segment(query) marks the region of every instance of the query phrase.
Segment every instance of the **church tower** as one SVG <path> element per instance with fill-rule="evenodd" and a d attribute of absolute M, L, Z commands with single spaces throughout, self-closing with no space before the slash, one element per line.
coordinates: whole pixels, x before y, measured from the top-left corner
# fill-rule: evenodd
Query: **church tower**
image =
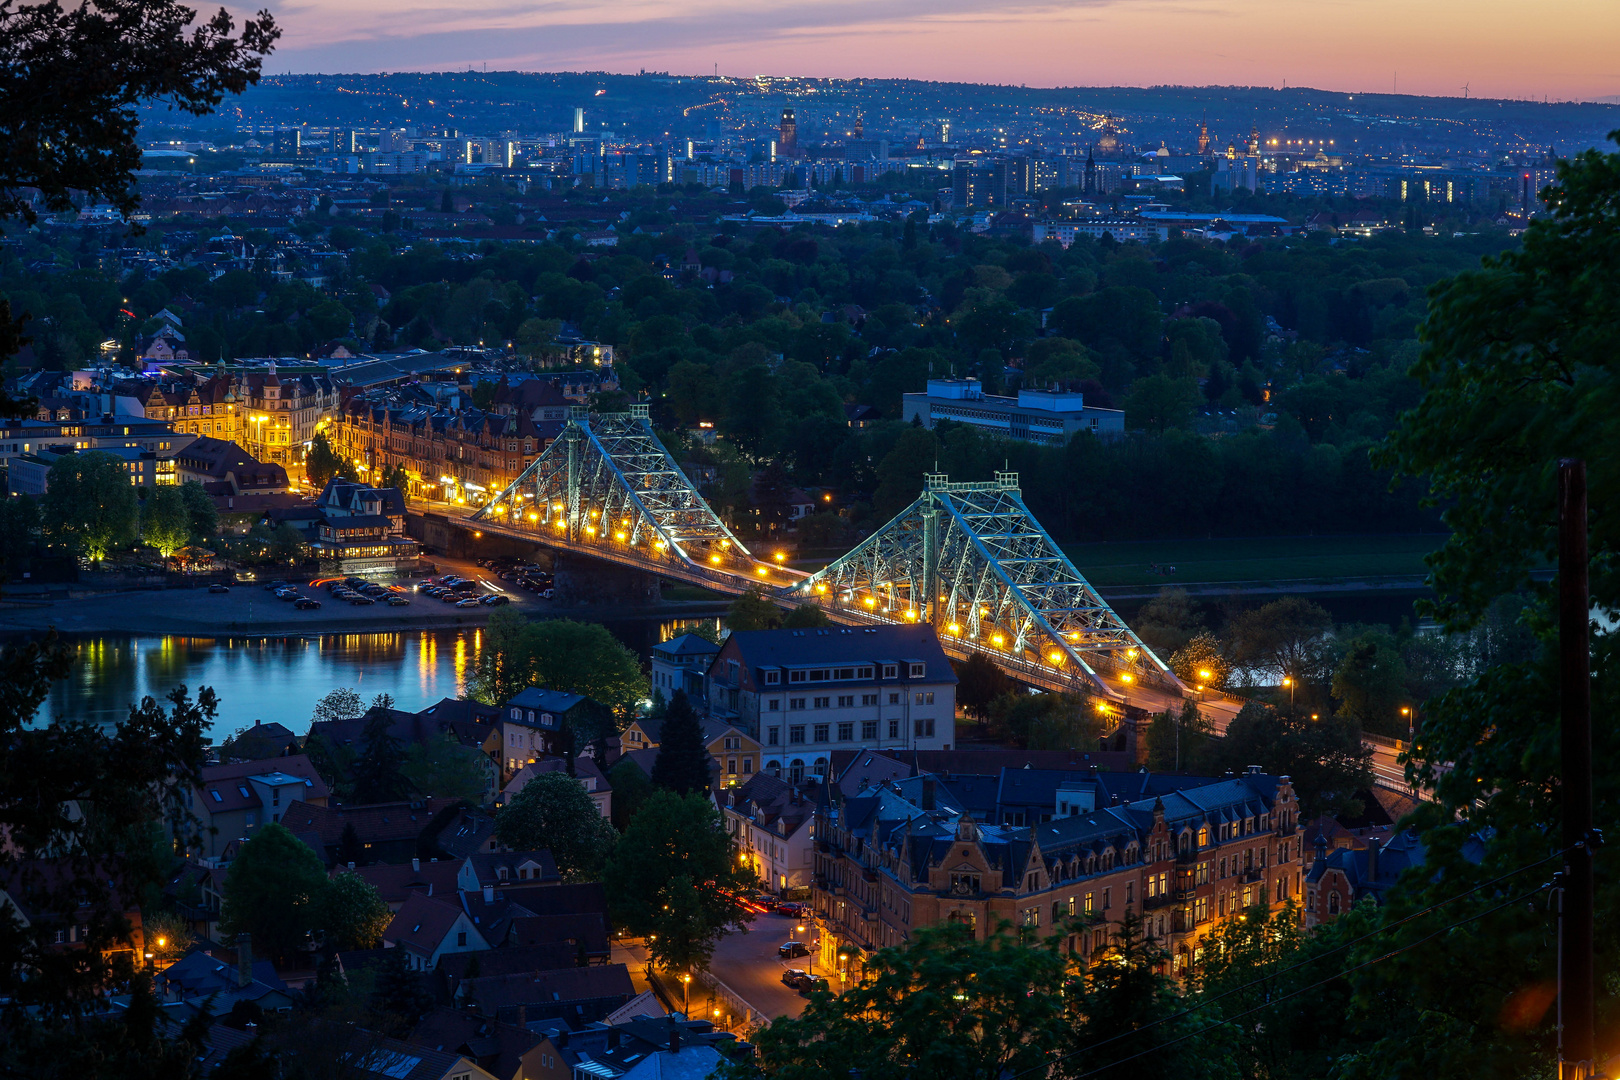
<path fill-rule="evenodd" d="M 1200 157 L 1205 157 L 1209 155 L 1210 143 L 1207 121 L 1207 110 L 1204 111 L 1201 121 L 1197 145 L 1197 152 Z"/>

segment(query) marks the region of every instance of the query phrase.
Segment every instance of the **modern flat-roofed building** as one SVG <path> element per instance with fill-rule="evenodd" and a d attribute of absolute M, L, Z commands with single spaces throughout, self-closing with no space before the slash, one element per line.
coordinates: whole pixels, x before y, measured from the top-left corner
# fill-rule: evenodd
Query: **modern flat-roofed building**
<path fill-rule="evenodd" d="M 925 393 L 903 395 L 903 418 L 909 422 L 915 420 L 931 430 L 939 419 L 950 419 L 1005 438 L 1045 445 L 1063 446 L 1080 431 L 1088 431 L 1101 438 L 1119 437 L 1124 431 L 1124 411 L 1087 406 L 1080 391 L 1020 390 L 1016 397 L 984 394 L 979 380 L 971 378 L 956 379 L 929 379 Z"/>
<path fill-rule="evenodd" d="M 711 718 L 729 724 L 758 741 L 764 770 L 796 784 L 808 775 L 826 776 L 834 749 L 949 749 L 954 741 L 956 677 L 931 626 L 845 627 L 733 632 L 708 668 L 707 699 Z"/>

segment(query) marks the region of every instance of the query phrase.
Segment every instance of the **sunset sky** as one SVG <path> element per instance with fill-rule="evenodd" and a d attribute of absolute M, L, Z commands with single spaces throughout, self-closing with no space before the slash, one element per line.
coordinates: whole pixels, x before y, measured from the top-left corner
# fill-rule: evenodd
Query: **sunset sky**
<path fill-rule="evenodd" d="M 1465 83 L 1473 96 L 1593 99 L 1620 96 L 1620 1 L 1572 0 L 1542 6 L 1502 0 L 1339 0 L 1070 0 L 1060 3 L 985 0 L 664 0 L 536 0 L 281 0 L 271 4 L 286 33 L 269 70 L 286 72 L 490 69 L 712 72 L 735 75 L 882 76 L 1039 85 L 1286 84 L 1350 91 L 1390 91 L 1398 74 L 1400 92 L 1460 96 Z"/>

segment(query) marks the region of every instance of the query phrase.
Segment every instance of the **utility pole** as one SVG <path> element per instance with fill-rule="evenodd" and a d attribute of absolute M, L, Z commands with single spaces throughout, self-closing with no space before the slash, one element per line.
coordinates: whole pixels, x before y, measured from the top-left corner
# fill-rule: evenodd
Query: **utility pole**
<path fill-rule="evenodd" d="M 1594 915 L 1590 693 L 1587 492 L 1585 463 L 1578 459 L 1562 459 L 1558 471 L 1559 550 L 1559 602 L 1562 834 L 1566 851 L 1560 909 L 1558 990 L 1559 1012 L 1559 1080 L 1590 1080 L 1595 1074 Z"/>

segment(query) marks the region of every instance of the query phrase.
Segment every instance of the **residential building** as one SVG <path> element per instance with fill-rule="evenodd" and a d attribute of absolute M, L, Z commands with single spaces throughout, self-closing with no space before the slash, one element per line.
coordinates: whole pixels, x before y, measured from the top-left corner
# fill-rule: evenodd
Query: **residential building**
<path fill-rule="evenodd" d="M 417 713 L 386 709 L 389 721 L 388 734 L 406 747 L 416 745 L 427 746 L 438 740 L 449 738 L 468 750 L 476 751 L 485 776 L 484 804 L 493 804 L 500 788 L 501 772 L 500 736 L 496 708 L 475 702 L 447 698 Z M 362 746 L 365 725 L 379 710 L 373 707 L 363 716 L 350 719 L 313 722 L 308 736 L 325 741 L 333 749 L 358 754 Z"/>
<path fill-rule="evenodd" d="M 723 1062 L 719 1046 L 735 1042 L 734 1034 L 715 1030 L 711 1021 L 682 1019 L 677 1017 L 642 1015 L 615 1023 L 594 1024 L 572 1030 L 560 1025 L 530 1025 L 540 1029 L 544 1037 L 538 1048 L 542 1068 L 524 1079 L 538 1080 L 704 1080 L 718 1073 Z"/>
<path fill-rule="evenodd" d="M 17 454 L 6 463 L 10 495 L 42 495 L 48 490 L 50 470 L 58 463 L 79 453 L 100 453 L 114 458 L 132 486 L 149 488 L 177 483 L 173 451 L 152 451 L 131 447 L 111 446 L 81 450 L 65 446 L 49 446 L 37 452 Z"/>
<path fill-rule="evenodd" d="M 0 421 L 0 466 L 9 466 L 19 458 L 51 449 L 127 451 L 138 450 L 153 454 L 155 458 L 171 459 L 196 436 L 178 433 L 166 423 L 139 419 L 126 416 L 77 421 L 42 421 L 33 419 Z M 20 494 L 13 480 L 10 494 Z"/>
<path fill-rule="evenodd" d="M 207 766 L 201 771 L 202 784 L 186 794 L 187 808 L 200 822 L 201 847 L 196 854 L 205 859 L 221 858 L 230 843 L 250 839 L 261 826 L 279 820 L 295 802 L 325 808 L 330 793 L 326 784 L 304 753 L 261 760 Z"/>
<path fill-rule="evenodd" d="M 134 966 L 139 969 L 145 943 L 139 897 L 127 892 L 115 875 L 116 871 L 106 866 L 85 866 L 75 860 L 34 859 L 9 861 L 0 871 L 0 916 L 10 919 L 18 930 L 37 931 L 46 948 L 54 952 L 80 951 L 90 947 L 92 924 L 104 925 L 121 915 L 130 930 L 127 939 L 101 951 L 105 955 L 130 952 Z M 105 895 L 97 895 L 96 883 L 106 882 Z M 84 878 L 100 879 L 85 887 Z"/>
<path fill-rule="evenodd" d="M 713 759 L 711 773 L 714 788 L 732 788 L 754 776 L 760 762 L 763 748 L 760 742 L 736 726 L 725 721 L 711 718 L 703 721 L 703 735 L 706 747 Z"/>
<path fill-rule="evenodd" d="M 1052 446 L 1065 446 L 1074 435 L 1084 431 L 1102 438 L 1120 437 L 1124 431 L 1124 411 L 1084 405 L 1084 395 L 1077 391 L 1020 390 L 1016 397 L 983 394 L 980 382 L 974 378 L 928 379 L 926 393 L 902 395 L 904 419 L 930 429 L 942 418 L 966 424 L 993 435 L 1014 440 Z"/>
<path fill-rule="evenodd" d="M 1021 826 L 980 823 L 954 792 L 956 784 L 924 773 L 821 808 L 815 827 L 814 906 L 822 925 L 823 963 L 858 979 L 861 959 L 871 949 L 904 942 L 916 927 L 951 922 L 988 935 L 1004 920 L 1032 937 L 1061 936 L 1066 950 L 1088 963 L 1108 956 L 1123 919 L 1130 914 L 1170 958 L 1170 972 L 1179 976 L 1201 958 L 1204 937 L 1222 921 L 1259 906 L 1273 909 L 1304 897 L 1299 807 L 1289 779 L 1253 772 L 1225 778 L 1153 777 L 1146 774 L 1080 774 L 1058 786 L 1051 819 Z M 1119 796 L 1122 790 L 1154 793 L 1131 801 Z"/>
<path fill-rule="evenodd" d="M 738 786 L 716 794 L 727 832 L 733 836 L 741 857 L 767 887 L 779 893 L 809 889 L 814 868 L 813 839 L 817 802 L 825 797 L 825 784 L 793 785 L 768 773 L 757 773 Z"/>
<path fill-rule="evenodd" d="M 436 854 L 433 839 L 452 816 L 459 800 L 429 796 L 423 800 L 334 807 L 294 801 L 282 814 L 280 823 L 320 855 L 329 868 L 344 862 L 354 861 L 363 865 L 379 862 L 405 863 L 424 854 Z M 354 825 L 354 832 L 360 846 L 358 859 L 343 851 L 343 833 L 348 825 Z"/>
<path fill-rule="evenodd" d="M 278 975 L 271 960 L 254 960 L 245 936 L 238 944 L 236 964 L 231 964 L 200 949 L 187 954 L 156 976 L 155 987 L 160 1001 L 169 1004 L 186 1004 L 198 1009 L 207 1008 L 211 1016 L 229 1014 L 238 1001 L 250 1002 L 265 1013 L 289 1013 L 299 997 Z"/>
<path fill-rule="evenodd" d="M 443 899 L 416 893 L 406 899 L 382 935 L 385 946 L 404 949 L 410 969 L 420 971 L 432 970 L 446 953 L 478 951 L 491 948 L 473 918 L 454 897 Z"/>
<path fill-rule="evenodd" d="M 341 1075 L 348 1080 L 497 1080 L 467 1055 L 392 1038 L 363 1028 L 322 1020 L 310 1020 L 304 1036 L 341 1064 Z M 203 1056 L 204 1070 L 209 1073 L 233 1050 L 247 1046 L 262 1034 L 253 1025 L 242 1031 L 223 1023 L 217 1023 L 208 1029 L 204 1039 L 206 1052 Z"/>
<path fill-rule="evenodd" d="M 466 978 L 460 982 L 458 1000 L 480 1015 L 507 1023 L 520 1023 L 524 1026 L 540 1021 L 556 1019 L 580 1026 L 602 1020 L 636 995 L 627 968 L 623 963 Z"/>
<path fill-rule="evenodd" d="M 582 696 L 538 687 L 528 687 L 500 706 L 500 719 L 502 751 L 504 759 L 504 775 L 510 778 L 526 765 L 544 756 L 557 754 L 561 746 L 558 740 L 565 722 L 576 715 L 583 720 L 586 714 L 600 707 Z"/>
<path fill-rule="evenodd" d="M 706 697 L 711 718 L 731 725 L 758 742 L 765 770 L 798 784 L 808 774 L 826 776 L 834 749 L 949 749 L 954 740 L 956 677 L 931 627 L 918 625 L 752 631 L 731 633 L 708 669 Z"/>
<path fill-rule="evenodd" d="M 195 481 L 203 485 L 211 496 L 226 495 L 284 493 L 289 489 L 287 470 L 280 464 L 258 462 L 235 442 L 208 436 L 200 436 L 175 454 L 177 483 Z"/>
<path fill-rule="evenodd" d="M 291 371 L 284 377 L 278 373 L 276 363 L 272 360 L 264 370 L 245 373 L 238 378 L 238 398 L 246 407 L 243 445 L 256 460 L 281 464 L 301 477 L 304 454 L 319 428 L 334 415 L 339 403 L 339 391 L 327 374 L 308 371 Z"/>
<path fill-rule="evenodd" d="M 704 675 L 721 646 L 694 633 L 684 633 L 653 646 L 650 651 L 651 684 L 655 698 L 670 699 L 676 690 L 684 690 L 697 708 L 701 708 L 704 697 Z"/>
<path fill-rule="evenodd" d="M 1425 863 L 1425 847 L 1414 830 L 1395 834 L 1386 841 L 1376 838 L 1369 839 L 1364 847 L 1336 847 L 1329 851 L 1326 838 L 1319 833 L 1315 838 L 1313 860 L 1306 877 L 1303 917 L 1308 928 L 1333 922 L 1365 898 L 1370 897 L 1380 906 L 1384 904 L 1387 891 L 1395 885 L 1406 870 Z M 1470 840 L 1469 846 L 1479 848 L 1478 841 Z"/>
<path fill-rule="evenodd" d="M 236 376 L 220 368 L 212 373 L 162 374 L 156 376 L 117 381 L 110 386 L 113 394 L 133 401 L 147 420 L 161 421 L 176 431 L 240 444 L 248 437 L 246 404 L 241 395 L 242 388 Z"/>
<path fill-rule="evenodd" d="M 606 819 L 611 820 L 611 800 L 612 790 L 604 774 L 592 758 L 581 755 L 573 759 L 575 779 L 591 797 L 599 813 Z M 529 760 L 512 776 L 503 789 L 499 801 L 503 805 L 511 802 L 531 780 L 547 773 L 566 771 L 568 763 L 561 757 L 542 757 Z"/>
<path fill-rule="evenodd" d="M 331 574 L 403 574 L 415 569 L 420 560 L 420 543 L 404 534 L 405 501 L 402 492 L 394 488 L 374 488 L 339 477 L 329 480 L 316 502 L 311 548 Z"/>

